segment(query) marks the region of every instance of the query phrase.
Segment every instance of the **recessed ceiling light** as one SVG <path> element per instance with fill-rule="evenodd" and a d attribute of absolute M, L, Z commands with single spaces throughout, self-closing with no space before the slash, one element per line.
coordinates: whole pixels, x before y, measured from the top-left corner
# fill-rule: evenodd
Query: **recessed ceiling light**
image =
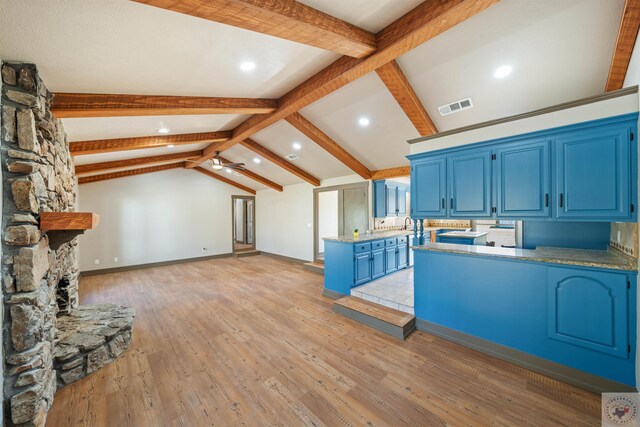
<path fill-rule="evenodd" d="M 292 145 L 293 149 L 298 150 L 300 150 L 302 147 L 300 143 L 296 142 L 295 141 Z"/>
<path fill-rule="evenodd" d="M 239 66 L 242 71 L 247 72 L 253 71 L 256 67 L 256 66 L 255 62 L 249 61 L 244 61 Z"/>
<path fill-rule="evenodd" d="M 167 145 L 167 148 L 173 148 L 174 146 L 174 144 L 171 144 Z"/>
<path fill-rule="evenodd" d="M 256 157 L 253 160 L 253 162 L 257 164 L 261 163 L 261 159 Z"/>
<path fill-rule="evenodd" d="M 494 73 L 494 77 L 497 78 L 502 78 L 506 77 L 511 74 L 512 70 L 512 66 L 508 65 L 504 65 L 497 68 Z"/>
<path fill-rule="evenodd" d="M 365 117 L 360 117 L 362 118 L 359 118 L 358 122 L 361 127 L 365 127 L 369 125 L 370 123 L 370 122 L 369 118 Z"/>
<path fill-rule="evenodd" d="M 229 168 L 228 169 L 227 167 L 226 172 L 230 174 L 232 173 L 232 170 Z"/>
<path fill-rule="evenodd" d="M 165 127 L 162 127 L 158 129 L 157 132 L 161 134 L 168 134 L 170 131 L 171 130 Z"/>

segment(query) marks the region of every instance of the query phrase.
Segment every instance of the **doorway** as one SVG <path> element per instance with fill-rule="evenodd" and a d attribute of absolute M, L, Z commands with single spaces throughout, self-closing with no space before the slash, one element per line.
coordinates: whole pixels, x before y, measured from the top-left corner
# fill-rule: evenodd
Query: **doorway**
<path fill-rule="evenodd" d="M 255 196 L 232 196 L 232 241 L 233 253 L 238 252 L 255 250 Z"/>
<path fill-rule="evenodd" d="M 369 227 L 369 182 L 334 186 L 314 189 L 314 262 L 324 262 L 324 244 L 323 237 L 332 237 L 352 233 L 356 228 L 363 234 Z"/>

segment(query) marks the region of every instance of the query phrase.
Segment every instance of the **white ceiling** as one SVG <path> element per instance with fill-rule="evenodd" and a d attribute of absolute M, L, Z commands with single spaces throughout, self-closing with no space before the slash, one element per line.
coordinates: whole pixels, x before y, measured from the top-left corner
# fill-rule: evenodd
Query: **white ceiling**
<path fill-rule="evenodd" d="M 620 0 L 503 0 L 484 13 L 477 15 L 399 58 L 398 61 L 439 130 L 443 131 L 529 111 L 598 94 L 603 92 L 616 39 L 624 1 Z M 472 97 L 474 108 L 443 117 L 437 112 L 437 106 L 463 99 Z M 513 74 L 501 80 L 493 78 L 494 69 L 506 63 L 513 67 Z"/>
<path fill-rule="evenodd" d="M 279 97 L 338 58 L 336 53 L 124 0 L 0 0 L 0 59 L 36 62 L 44 81 L 51 91 L 254 97 Z M 602 93 L 625 0 L 504 0 L 397 59 L 438 128 L 442 131 Z M 374 72 L 303 109 L 301 113 L 372 170 L 407 165 L 408 139 L 420 136 Z M 70 141 L 154 135 L 159 127 L 169 127 L 172 134 L 232 129 L 248 117 L 240 115 L 179 116 L 63 119 Z M 295 140 L 303 145 L 295 164 L 322 180 L 354 173 L 283 120 L 251 137 L 283 157 L 294 151 L 291 146 Z M 422 2 L 417 0 L 301 0 L 304 3 L 375 33 Z M 257 166 L 251 161 L 256 154 L 238 145 L 222 155 L 233 161 L 245 161 L 249 169 L 284 186 L 303 181 L 266 160 Z M 200 149 L 204 144 L 139 150 L 76 157 L 76 164 L 83 164 Z M 441 118 L 436 106 L 471 96 L 475 108 Z M 503 63 L 513 65 L 513 74 L 502 80 L 495 80 L 492 72 Z M 254 189 L 267 188 L 250 179 L 221 173 Z M 237 66 L 244 60 L 256 61 L 256 71 L 243 74 Z M 368 128 L 359 127 L 357 119 L 365 115 L 372 121 Z"/>
<path fill-rule="evenodd" d="M 249 115 L 237 115 L 222 114 L 218 115 L 196 115 L 172 116 L 115 117 L 85 118 L 66 118 L 62 120 L 69 141 L 77 141 L 146 136 L 157 134 L 157 130 L 164 127 L 169 129 L 171 134 L 197 133 L 232 129 L 246 119 Z"/>

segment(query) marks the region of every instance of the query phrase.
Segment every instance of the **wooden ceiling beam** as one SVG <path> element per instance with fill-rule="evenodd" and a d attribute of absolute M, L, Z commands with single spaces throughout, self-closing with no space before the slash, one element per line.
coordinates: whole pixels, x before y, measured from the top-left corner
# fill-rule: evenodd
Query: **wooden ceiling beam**
<path fill-rule="evenodd" d="M 402 166 L 398 167 L 372 171 L 371 179 L 374 180 L 402 177 L 410 176 L 410 166 Z"/>
<path fill-rule="evenodd" d="M 259 116 L 255 115 L 246 120 L 233 130 L 233 136 L 229 141 L 209 147 L 204 150 L 205 155 L 192 165 L 206 160 L 214 156 L 216 151 L 223 151 L 244 140 L 263 129 L 287 117 L 310 104 L 406 53 L 414 48 L 488 8 L 500 0 L 442 0 L 438 1 L 426 1 L 376 34 L 377 51 L 362 60 L 344 56 L 296 87 L 279 99 L 279 106 L 274 112 Z"/>
<path fill-rule="evenodd" d="M 395 60 L 394 60 L 375 70 L 377 74 L 393 96 L 421 136 L 426 136 L 434 134 L 438 132 L 436 127 L 402 70 Z"/>
<path fill-rule="evenodd" d="M 376 42 L 374 34 L 301 3 L 291 0 L 133 0 L 137 2 L 213 21 L 328 50 L 352 57 L 363 58 L 376 50 Z"/>
<path fill-rule="evenodd" d="M 240 142 L 241 145 L 286 170 L 314 186 L 320 186 L 320 180 L 287 160 L 251 139 L 247 139 Z"/>
<path fill-rule="evenodd" d="M 262 176 L 248 170 L 244 169 L 245 170 L 237 170 L 237 172 L 253 180 L 273 189 L 277 191 L 282 192 L 284 188 L 280 185 Z M 224 158 L 223 157 L 219 157 L 223 163 L 234 163 Z"/>
<path fill-rule="evenodd" d="M 107 180 L 138 175 L 157 172 L 172 169 L 183 167 L 185 163 L 172 163 L 174 164 L 169 164 L 149 167 L 108 173 L 105 174 L 81 177 L 77 180 L 79 184 L 83 184 Z"/>
<path fill-rule="evenodd" d="M 359 175 L 365 179 L 371 179 L 371 171 L 353 156 L 331 138 L 323 132 L 312 123 L 299 113 L 294 113 L 285 119 L 289 123 L 326 151 Z"/>
<path fill-rule="evenodd" d="M 55 93 L 51 109 L 56 118 L 77 118 L 100 117 L 176 115 L 225 114 L 264 114 L 274 111 L 277 107 L 279 101 L 271 99 L 231 98 L 209 97 L 175 96 L 137 95 L 129 94 L 97 94 L 75 93 Z"/>
<path fill-rule="evenodd" d="M 219 180 L 237 188 L 241 189 L 255 196 L 256 191 L 250 188 L 236 182 L 221 175 L 208 170 L 201 167 L 197 167 L 192 169 L 193 170 L 215 179 Z"/>
<path fill-rule="evenodd" d="M 186 152 L 174 153 L 163 155 L 150 156 L 137 158 L 111 161 L 76 166 L 75 171 L 77 175 L 81 175 L 89 173 L 102 172 L 136 166 L 157 164 L 169 162 L 173 163 L 183 161 L 187 159 L 198 158 L 203 152 L 200 150 Z"/>
<path fill-rule="evenodd" d="M 69 143 L 70 151 L 73 156 L 139 149 L 165 147 L 169 145 L 182 145 L 221 141 L 227 141 L 231 136 L 231 131 L 219 131 L 217 132 L 209 132 L 185 134 L 148 136 L 143 137 L 123 138 L 96 140 L 78 141 Z"/>
<path fill-rule="evenodd" d="M 605 92 L 621 89 L 623 85 L 627 72 L 630 60 L 638 34 L 640 27 L 640 0 L 626 0 L 621 20 L 616 44 L 610 66 L 608 78 L 606 83 Z"/>

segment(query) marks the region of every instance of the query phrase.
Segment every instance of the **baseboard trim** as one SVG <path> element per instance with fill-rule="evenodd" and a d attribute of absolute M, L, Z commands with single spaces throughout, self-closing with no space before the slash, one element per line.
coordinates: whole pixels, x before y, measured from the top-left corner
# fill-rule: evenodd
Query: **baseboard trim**
<path fill-rule="evenodd" d="M 262 255 L 264 255 L 286 261 L 293 262 L 299 264 L 303 264 L 309 262 L 309 261 L 291 257 L 289 257 L 273 253 L 268 252 L 260 251 Z"/>
<path fill-rule="evenodd" d="M 346 295 L 330 290 L 326 288 L 323 288 L 322 295 L 331 299 L 336 300 L 344 297 L 348 295 Z"/>
<path fill-rule="evenodd" d="M 109 268 L 96 270 L 83 271 L 78 274 L 81 276 L 90 276 L 114 273 L 142 269 L 185 263 L 210 260 L 212 259 L 227 258 L 232 256 L 232 253 L 220 254 L 207 256 L 165 261 L 152 263 L 141 264 L 126 266 Z"/>
<path fill-rule="evenodd" d="M 426 332 L 467 347 L 536 372 L 596 393 L 611 392 L 638 392 L 635 388 L 563 365 L 508 347 L 421 319 L 416 318 L 416 326 L 417 330 Z"/>

